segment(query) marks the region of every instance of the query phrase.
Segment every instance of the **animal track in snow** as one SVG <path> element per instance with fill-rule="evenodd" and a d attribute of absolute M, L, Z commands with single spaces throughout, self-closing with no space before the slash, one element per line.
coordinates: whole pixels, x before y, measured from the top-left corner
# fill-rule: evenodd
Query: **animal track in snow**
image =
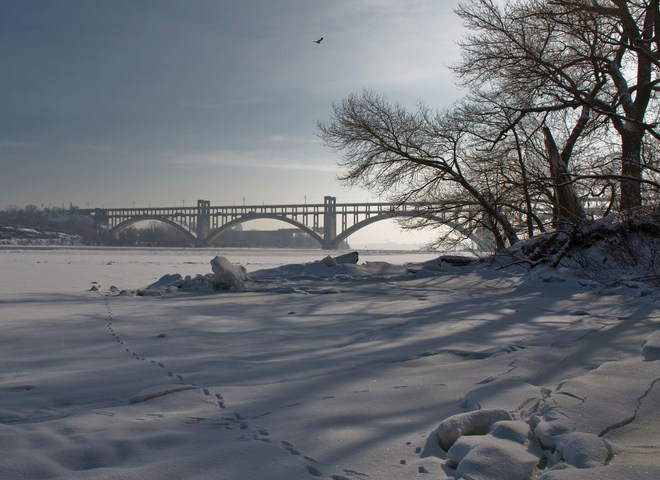
<path fill-rule="evenodd" d="M 367 478 L 368 476 L 367 474 L 355 471 L 356 470 L 350 470 L 344 469 L 344 473 L 345 473 L 350 476 L 356 476 L 364 478 Z"/>
<path fill-rule="evenodd" d="M 100 290 L 96 290 L 98 294 L 103 296 L 106 312 L 106 328 L 116 343 L 124 347 L 124 351 L 136 360 L 147 361 L 151 364 L 165 370 L 168 377 L 177 379 L 180 385 L 187 385 L 184 376 L 172 370 L 168 369 L 165 363 L 151 359 L 150 360 L 140 355 L 130 347 L 125 345 L 113 325 L 113 319 L 114 315 L 110 303 L 110 293 L 102 294 Z M 222 410 L 226 409 L 226 404 L 222 394 L 214 394 L 218 408 Z M 203 388 L 203 392 L 205 396 L 210 396 L 212 392 L 207 388 Z M 155 336 L 158 338 L 167 338 L 169 335 L 165 333 L 161 333 Z M 193 387 L 199 387 L 199 385 L 192 383 L 187 384 Z M 248 428 L 246 426 L 241 428 Z"/>
<path fill-rule="evenodd" d="M 16 393 L 17 392 L 24 392 L 29 391 L 34 389 L 35 387 L 31 385 L 19 385 L 21 386 L 10 387 L 6 389 L 9 390 L 7 391 Z"/>
<path fill-rule="evenodd" d="M 290 443 L 286 441 L 282 441 L 282 445 L 283 445 L 285 450 L 287 450 L 290 454 L 298 456 L 302 455 L 301 454 L 298 450 L 294 448 L 293 444 Z"/>
<path fill-rule="evenodd" d="M 322 472 L 315 467 L 310 465 L 307 465 L 306 468 L 309 474 L 316 477 L 321 477 L 323 476 Z"/>

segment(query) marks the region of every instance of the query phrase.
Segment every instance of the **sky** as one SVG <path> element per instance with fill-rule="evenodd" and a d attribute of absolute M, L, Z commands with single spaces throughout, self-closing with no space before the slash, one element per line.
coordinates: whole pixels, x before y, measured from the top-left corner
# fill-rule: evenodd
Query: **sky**
<path fill-rule="evenodd" d="M 339 203 L 378 200 L 368 191 L 339 184 L 338 154 L 322 144 L 316 125 L 331 118 L 332 104 L 366 88 L 386 96 L 389 100 L 413 108 L 420 99 L 432 107 L 444 108 L 462 96 L 447 66 L 456 61 L 462 26 L 453 11 L 458 1 L 422 0 L 233 0 L 0 0 L 3 15 L 0 19 L 0 209 L 12 205 L 106 207 L 195 205 L 198 199 L 210 200 L 212 205 L 304 203 L 321 203 L 326 195 L 336 196 Z"/>
<path fill-rule="evenodd" d="M 31 204 L 121 207 L 131 205 L 175 205 L 207 198 L 213 204 L 303 202 L 321 202 L 325 195 L 337 196 L 339 202 L 368 200 L 369 192 L 347 189 L 338 183 L 337 153 L 322 145 L 316 123 L 330 118 L 332 104 L 366 88 L 386 95 L 392 101 L 412 106 L 420 99 L 435 107 L 444 107 L 461 96 L 446 65 L 456 60 L 461 26 L 453 11 L 454 1 L 424 0 L 281 0 L 274 2 L 251 0 L 54 0 L 1 0 L 0 37 L 2 107 L 0 111 L 0 207 Z M 313 42 L 323 36 L 321 45 Z"/>

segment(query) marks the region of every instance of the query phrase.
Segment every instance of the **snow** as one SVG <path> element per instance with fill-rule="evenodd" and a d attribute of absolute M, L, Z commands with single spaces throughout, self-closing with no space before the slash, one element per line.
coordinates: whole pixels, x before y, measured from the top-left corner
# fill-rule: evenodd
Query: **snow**
<path fill-rule="evenodd" d="M 660 362 L 660 298 L 656 289 L 638 280 L 604 283 L 565 269 L 501 270 L 457 256 L 416 255 L 413 263 L 404 263 L 404 257 L 347 252 L 345 256 L 317 252 L 266 255 L 232 250 L 156 250 L 0 247 L 0 334 L 3 341 L 0 362 L 0 479 L 305 479 L 358 480 L 367 478 L 510 479 L 570 480 L 660 478 Z"/>
<path fill-rule="evenodd" d="M 642 349 L 642 353 L 645 360 L 650 361 L 660 360 L 660 331 L 656 331 L 647 337 L 643 340 L 641 345 Z"/>
<path fill-rule="evenodd" d="M 81 245 L 81 239 L 79 235 L 71 235 L 60 232 L 31 228 L 7 226 L 0 224 L 0 245 L 4 246 L 9 245 Z"/>
<path fill-rule="evenodd" d="M 495 423 L 504 420 L 512 420 L 511 414 L 506 410 L 484 409 L 457 414 L 452 416 L 442 421 L 436 431 L 440 447 L 447 451 L 453 446 L 454 442 L 463 436 L 478 435 L 486 434 Z"/>

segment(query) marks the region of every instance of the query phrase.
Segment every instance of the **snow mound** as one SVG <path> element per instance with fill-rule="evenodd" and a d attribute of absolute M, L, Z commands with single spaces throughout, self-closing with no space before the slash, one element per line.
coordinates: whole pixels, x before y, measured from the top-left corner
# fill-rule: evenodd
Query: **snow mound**
<path fill-rule="evenodd" d="M 520 444 L 527 445 L 533 441 L 533 437 L 531 427 L 527 422 L 519 420 L 514 420 L 512 421 L 504 421 L 496 422 L 492 427 L 490 434 L 491 435 L 496 438 L 513 441 Z"/>
<path fill-rule="evenodd" d="M 647 361 L 654 361 L 660 359 L 660 329 L 647 337 L 642 341 L 641 348 L 643 357 Z"/>
<path fill-rule="evenodd" d="M 590 468 L 604 465 L 614 456 L 614 449 L 608 441 L 593 434 L 578 432 L 572 432 L 560 436 L 557 446 L 557 452 L 566 463 L 577 468 Z"/>
<path fill-rule="evenodd" d="M 503 420 L 493 423 L 488 434 L 482 435 L 465 435 L 457 439 L 449 449 L 447 453 L 447 466 L 456 469 L 454 477 L 479 480 L 524 480 L 530 477 L 535 471 L 543 454 L 542 450 L 533 444 L 530 426 L 524 421 Z M 485 414 L 489 417 L 494 414 Z"/>
<path fill-rule="evenodd" d="M 436 433 L 441 448 L 446 451 L 450 448 L 459 437 L 466 435 L 482 435 L 488 432 L 493 424 L 499 421 L 513 419 L 511 415 L 508 411 L 500 409 L 483 409 L 454 415 L 443 420 L 437 428 Z"/>
<path fill-rule="evenodd" d="M 540 449 L 524 445 L 513 441 L 501 439 L 490 435 L 478 437 L 461 437 L 450 449 L 448 453 L 448 464 L 456 464 L 456 477 L 474 480 L 524 480 L 530 478 L 537 466 L 542 455 Z"/>
<path fill-rule="evenodd" d="M 628 360 L 604 363 L 584 375 L 563 381 L 552 393 L 516 378 L 489 381 L 464 395 L 462 406 L 479 410 L 452 416 L 444 420 L 435 431 L 440 447 L 447 451 L 446 466 L 454 469 L 453 478 L 476 480 L 483 479 L 525 480 L 540 474 L 539 469 L 548 469 L 538 480 L 589 479 L 657 478 L 657 467 L 623 466 L 626 459 L 635 461 L 636 435 L 657 431 L 656 411 L 658 375 L 656 360 L 660 337 L 659 331 L 644 337 L 642 349 L 645 361 L 631 356 Z M 633 434 L 627 426 L 634 422 L 636 426 Z M 510 412 L 515 412 L 519 420 L 513 420 Z"/>

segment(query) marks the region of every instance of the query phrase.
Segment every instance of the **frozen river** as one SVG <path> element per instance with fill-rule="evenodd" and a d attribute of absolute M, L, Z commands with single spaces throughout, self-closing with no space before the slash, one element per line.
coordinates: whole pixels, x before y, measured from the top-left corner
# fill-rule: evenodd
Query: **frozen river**
<path fill-rule="evenodd" d="M 59 290 L 66 284 L 74 290 L 90 288 L 90 282 L 102 282 L 107 286 L 114 284 L 121 288 L 138 288 L 149 284 L 166 274 L 179 273 L 184 276 L 211 273 L 210 260 L 216 256 L 224 256 L 233 263 L 243 265 L 249 272 L 294 263 L 304 263 L 318 260 L 328 255 L 340 255 L 347 251 L 325 251 L 321 250 L 210 248 L 193 249 L 187 248 L 120 248 L 98 247 L 27 247 L 1 246 L 0 257 L 4 275 L 12 279 L 11 284 L 21 292 L 50 291 L 55 281 Z M 367 261 L 385 261 L 395 264 L 430 260 L 438 257 L 441 253 L 412 251 L 386 251 L 359 251 L 360 263 Z"/>
<path fill-rule="evenodd" d="M 659 362 L 641 355 L 642 341 L 660 351 L 660 300 L 656 291 L 636 282 L 606 287 L 559 270 L 515 274 L 483 264 L 463 266 L 440 264 L 408 265 L 438 258 L 439 253 L 360 251 L 359 265 L 328 267 L 328 274 L 312 265 L 313 275 L 289 274 L 288 264 L 312 262 L 343 251 L 300 250 L 67 248 L 2 247 L 0 257 L 0 480 L 262 480 L 469 479 L 506 480 L 604 480 L 660 477 Z M 194 275 L 211 273 L 210 259 L 221 256 L 253 273 L 246 289 L 236 292 L 168 291 L 159 296 L 131 294 L 168 274 Z M 452 424 L 471 415 L 459 437 L 438 427 Z M 484 410 L 493 428 L 488 433 L 477 423 Z M 255 271 L 273 269 L 265 278 Z"/>

